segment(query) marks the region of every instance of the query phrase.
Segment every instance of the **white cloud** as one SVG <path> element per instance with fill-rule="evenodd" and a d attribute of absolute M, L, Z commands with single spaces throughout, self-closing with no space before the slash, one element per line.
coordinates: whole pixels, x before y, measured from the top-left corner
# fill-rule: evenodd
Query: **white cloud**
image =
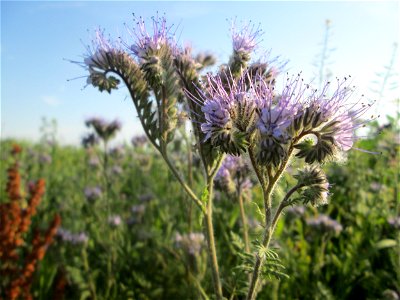
<path fill-rule="evenodd" d="M 62 102 L 61 100 L 54 96 L 50 96 L 46 95 L 47 96 L 42 96 L 41 99 L 44 103 L 50 106 L 55 107 L 59 106 Z"/>

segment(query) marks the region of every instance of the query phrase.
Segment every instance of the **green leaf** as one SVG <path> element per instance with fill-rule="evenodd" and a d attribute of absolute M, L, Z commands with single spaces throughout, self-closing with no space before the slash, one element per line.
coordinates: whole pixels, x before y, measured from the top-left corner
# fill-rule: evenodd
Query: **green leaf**
<path fill-rule="evenodd" d="M 383 239 L 375 244 L 375 248 L 379 250 L 387 248 L 395 247 L 397 244 L 396 240 L 390 239 Z"/>

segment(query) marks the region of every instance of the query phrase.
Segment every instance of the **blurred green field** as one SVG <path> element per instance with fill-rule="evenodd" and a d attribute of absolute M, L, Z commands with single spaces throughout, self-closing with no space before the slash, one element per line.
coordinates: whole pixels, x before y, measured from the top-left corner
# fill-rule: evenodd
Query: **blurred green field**
<path fill-rule="evenodd" d="M 34 144 L 22 141 L 1 140 L 1 202 L 8 202 L 5 191 L 8 167 L 13 163 L 9 151 L 16 142 L 24 149 L 20 158 L 20 169 L 24 187 L 32 180 L 44 178 L 46 182 L 46 192 L 33 219 L 33 226 L 45 228 L 57 211 L 61 216 L 62 223 L 54 241 L 35 272 L 32 293 L 35 299 L 201 299 L 211 294 L 213 289 L 199 212 L 189 204 L 187 197 L 152 146 L 146 143 L 128 144 L 110 147 L 105 152 L 102 145 L 86 148 L 60 145 L 44 131 L 42 142 Z M 332 185 L 329 205 L 317 208 L 303 207 L 290 208 L 279 223 L 272 245 L 280 256 L 289 278 L 271 279 L 260 293 L 258 299 L 400 299 L 400 234 L 398 173 L 399 169 L 399 135 L 396 119 L 389 119 L 386 125 L 368 124 L 368 137 L 357 144 L 359 148 L 382 152 L 381 156 L 354 150 L 339 164 L 326 164 L 324 168 Z M 223 282 L 224 294 L 232 295 L 231 299 L 244 299 L 237 283 L 245 277 L 231 267 L 240 264 L 237 250 L 240 245 L 241 228 L 238 203 L 223 193 L 216 191 L 214 220 L 217 249 Z M 191 181 L 195 191 L 200 195 L 203 181 L 197 158 L 193 153 L 193 162 L 188 169 L 188 148 L 184 140 L 174 144 L 173 154 L 180 171 Z M 262 205 L 261 190 L 254 186 L 245 204 L 252 240 L 262 233 L 256 203 Z M 274 197 L 281 197 L 291 178 L 282 179 Z M 67 282 L 61 296 L 56 293 L 60 278 Z M 2 278 L 0 288 L 0 296 L 4 298 L 4 290 L 7 280 Z M 20 249 L 22 258 L 31 245 L 27 244 Z M 25 240 L 31 240 L 32 231 Z M 297 166 L 291 166 L 293 173 Z"/>

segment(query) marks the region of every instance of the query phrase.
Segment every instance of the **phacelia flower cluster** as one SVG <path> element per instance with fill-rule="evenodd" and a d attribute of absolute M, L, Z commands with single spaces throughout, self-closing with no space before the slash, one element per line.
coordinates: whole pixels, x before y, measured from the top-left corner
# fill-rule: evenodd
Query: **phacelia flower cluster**
<path fill-rule="evenodd" d="M 88 242 L 89 238 L 87 234 L 85 232 L 75 233 L 70 232 L 70 231 L 63 228 L 59 228 L 57 231 L 56 236 L 60 238 L 62 241 L 73 244 L 73 245 L 84 244 Z"/>
<path fill-rule="evenodd" d="M 151 33 L 147 30 L 145 20 L 140 16 L 136 23 L 136 28 L 132 31 L 128 29 L 128 31 L 131 36 L 136 42 L 129 47 L 132 52 L 136 56 L 141 59 L 147 60 L 151 57 L 157 56 L 161 49 L 165 46 L 174 45 L 174 36 L 172 32 L 171 33 L 172 26 L 167 26 L 167 22 L 164 16 L 161 17 L 157 16 L 152 18 L 152 29 L 153 29 Z"/>
<path fill-rule="evenodd" d="M 231 195 L 236 192 L 243 192 L 247 191 L 251 189 L 253 185 L 249 177 L 250 171 L 249 163 L 242 157 L 228 155 L 223 162 L 215 177 L 215 182 L 217 187 Z"/>
<path fill-rule="evenodd" d="M 301 188 L 299 192 L 300 196 L 300 200 L 305 204 L 311 203 L 313 206 L 317 206 L 324 205 L 328 203 L 329 188 L 330 186 L 326 176 L 322 169 L 315 166 L 306 166 L 304 169 L 300 170 L 297 175 L 294 175 L 298 182 L 297 185 Z"/>
<path fill-rule="evenodd" d="M 99 139 L 98 138 L 94 133 L 90 133 L 82 138 L 81 142 L 82 146 L 86 149 L 93 147 L 99 143 Z"/>
<path fill-rule="evenodd" d="M 86 187 L 84 191 L 85 196 L 88 201 L 92 202 L 98 199 L 102 196 L 102 191 L 100 187 L 96 186 L 94 187 Z"/>
<path fill-rule="evenodd" d="M 93 127 L 98 136 L 105 141 L 107 141 L 113 137 L 114 137 L 115 133 L 121 129 L 121 123 L 117 120 L 113 120 L 115 121 L 108 122 L 100 118 L 98 118 L 94 117 L 89 119 L 85 122 L 87 127 Z"/>
<path fill-rule="evenodd" d="M 257 116 L 256 115 L 257 102 L 253 99 L 247 83 L 247 76 L 243 76 L 237 81 L 233 78 L 232 74 L 225 74 L 224 78 L 219 75 L 215 76 L 207 74 L 207 93 L 202 93 L 202 110 L 205 120 L 201 125 L 201 129 L 205 134 L 205 140 L 210 139 L 213 145 L 218 146 L 225 152 L 234 155 L 238 155 L 245 150 L 247 143 L 246 135 L 252 130 Z"/>
<path fill-rule="evenodd" d="M 261 36 L 262 32 L 260 28 L 255 26 L 255 23 L 249 22 L 240 27 L 236 23 L 235 19 L 232 23 L 231 28 L 232 40 L 233 50 L 236 52 L 250 53 L 256 48 L 259 42 L 259 37 Z"/>
<path fill-rule="evenodd" d="M 192 232 L 188 234 L 183 234 L 177 233 L 175 237 L 175 243 L 177 247 L 182 249 L 185 252 L 190 255 L 194 256 L 200 254 L 201 251 L 204 245 L 205 238 L 203 233 L 198 233 Z"/>
<path fill-rule="evenodd" d="M 135 135 L 131 140 L 131 144 L 132 142 L 133 147 L 138 148 L 145 146 L 148 142 L 148 140 L 146 136 L 144 135 Z"/>
<path fill-rule="evenodd" d="M 108 217 L 108 221 L 109 225 L 113 227 L 117 227 L 121 225 L 122 223 L 122 218 L 118 215 L 112 215 Z"/>
<path fill-rule="evenodd" d="M 328 216 L 323 214 L 320 215 L 314 218 L 309 219 L 306 221 L 309 226 L 323 233 L 330 233 L 336 235 L 337 235 L 343 230 L 343 226 L 339 223 Z"/>
<path fill-rule="evenodd" d="M 334 91 L 329 94 L 331 84 L 327 82 L 320 93 L 309 85 L 304 83 L 300 75 L 288 78 L 280 92 L 268 81 L 257 79 L 245 72 L 237 81 L 230 75 L 207 75 L 207 91 L 202 94 L 202 107 L 204 118 L 201 128 L 205 135 L 206 140 L 210 139 L 211 143 L 226 153 L 238 155 L 248 150 L 250 143 L 257 154 L 258 163 L 277 167 L 290 155 L 294 148 L 298 150 L 296 154 L 299 158 L 304 158 L 307 163 L 317 162 L 322 163 L 339 152 L 351 149 L 356 139 L 355 130 L 366 123 L 361 118 L 370 105 L 349 102 L 349 98 L 352 94 L 352 89 L 348 86 L 346 77 L 343 81 L 337 79 L 337 85 Z"/>

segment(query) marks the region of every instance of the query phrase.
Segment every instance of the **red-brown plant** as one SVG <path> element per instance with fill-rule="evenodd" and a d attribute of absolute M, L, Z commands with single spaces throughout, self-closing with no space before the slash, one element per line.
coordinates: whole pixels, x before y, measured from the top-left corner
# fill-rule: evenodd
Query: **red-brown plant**
<path fill-rule="evenodd" d="M 33 299 L 30 290 L 33 281 L 33 277 L 38 261 L 43 259 L 47 249 L 52 242 L 54 236 L 61 222 L 61 218 L 57 213 L 54 217 L 49 227 L 44 234 L 37 229 L 31 228 L 31 219 L 36 213 L 36 209 L 40 202 L 45 192 L 45 181 L 41 178 L 35 183 L 29 185 L 29 196 L 24 198 L 24 194 L 21 190 L 21 176 L 19 172 L 19 154 L 22 150 L 20 146 L 14 145 L 11 151 L 14 161 L 10 168 L 7 170 L 8 174 L 6 189 L 8 197 L 8 201 L 0 204 L 0 218 L 1 222 L 0 235 L 0 276 L 2 279 L 0 294 L 0 299 L 4 298 L 12 300 L 20 298 L 25 299 Z M 31 241 L 26 240 L 30 229 L 33 233 L 33 237 Z"/>

